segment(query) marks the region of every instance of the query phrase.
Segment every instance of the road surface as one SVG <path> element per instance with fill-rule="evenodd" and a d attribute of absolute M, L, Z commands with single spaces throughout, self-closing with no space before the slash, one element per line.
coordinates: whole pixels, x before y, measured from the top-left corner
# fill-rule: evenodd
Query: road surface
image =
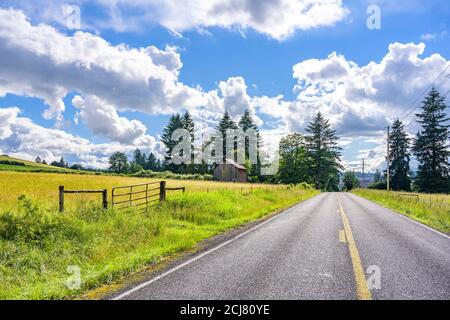
<path fill-rule="evenodd" d="M 115 295 L 115 299 L 285 299 L 291 300 L 304 299 L 450 299 L 450 238 L 419 223 L 352 194 L 336 193 L 323 193 L 218 246 L 185 261 L 142 283 L 130 287 Z"/>

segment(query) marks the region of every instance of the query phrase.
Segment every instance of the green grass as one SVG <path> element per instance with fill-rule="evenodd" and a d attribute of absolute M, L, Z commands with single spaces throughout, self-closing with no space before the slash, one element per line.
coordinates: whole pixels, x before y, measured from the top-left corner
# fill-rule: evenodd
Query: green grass
<path fill-rule="evenodd" d="M 400 192 L 391 192 L 376 190 L 359 189 L 352 191 L 352 193 L 390 208 L 398 212 L 445 233 L 450 234 L 450 195 L 411 194 L 413 193 L 407 194 Z"/>
<path fill-rule="evenodd" d="M 150 264 L 157 263 L 164 258 L 193 247 L 201 241 L 242 224 L 262 217 L 279 209 L 284 208 L 316 195 L 318 191 L 283 186 L 282 187 L 240 191 L 238 188 L 205 192 L 189 192 L 185 194 L 172 194 L 164 204 L 151 207 L 148 212 L 142 213 L 131 211 L 119 212 L 112 210 L 104 210 L 89 202 L 79 202 L 78 206 L 62 214 L 49 210 L 44 200 L 40 203 L 21 195 L 16 209 L 3 211 L 0 215 L 0 299 L 60 299 L 77 296 L 89 290 L 119 279 Z M 82 288 L 72 291 L 65 286 L 71 274 L 67 272 L 69 266 L 78 266 L 81 272 Z"/>
<path fill-rule="evenodd" d="M 0 161 L 12 161 L 19 162 L 25 164 L 24 166 L 20 165 L 0 164 L 0 171 L 9 171 L 30 172 L 43 172 L 66 173 L 89 173 L 86 171 L 82 171 L 65 168 L 61 168 L 53 166 L 37 163 L 30 161 L 14 158 L 8 156 L 0 156 Z"/>

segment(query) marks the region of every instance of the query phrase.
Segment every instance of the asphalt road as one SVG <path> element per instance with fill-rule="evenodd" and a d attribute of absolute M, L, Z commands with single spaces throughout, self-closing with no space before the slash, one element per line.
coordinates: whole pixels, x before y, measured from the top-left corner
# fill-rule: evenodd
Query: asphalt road
<path fill-rule="evenodd" d="M 286 299 L 292 300 L 303 299 L 450 299 L 450 238 L 425 226 L 352 194 L 336 193 L 324 193 L 297 206 L 255 228 L 176 266 L 144 282 L 128 288 L 116 295 L 116 299 Z"/>

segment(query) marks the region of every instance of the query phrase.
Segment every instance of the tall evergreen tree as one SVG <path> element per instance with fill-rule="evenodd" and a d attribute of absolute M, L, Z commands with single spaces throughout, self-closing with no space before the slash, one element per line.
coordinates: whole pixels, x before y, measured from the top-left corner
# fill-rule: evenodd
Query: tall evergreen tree
<path fill-rule="evenodd" d="M 151 151 L 147 158 L 146 163 L 144 168 L 148 170 L 157 171 L 157 160 L 155 156 Z"/>
<path fill-rule="evenodd" d="M 338 176 L 342 167 L 340 163 L 341 149 L 337 143 L 338 138 L 335 132 L 332 128 L 328 120 L 319 112 L 313 121 L 308 126 L 306 131 L 310 134 L 307 138 L 307 147 L 310 164 L 309 165 L 309 171 L 312 176 L 316 188 L 323 190 L 337 190 Z"/>
<path fill-rule="evenodd" d="M 402 123 L 399 119 L 398 119 L 393 122 L 392 130 L 389 136 L 390 158 L 389 157 L 390 169 L 390 180 L 392 189 L 396 191 L 402 190 L 406 191 L 410 191 L 411 187 L 409 160 L 409 139 Z"/>
<path fill-rule="evenodd" d="M 165 159 L 165 166 L 168 170 L 175 171 L 176 167 L 172 162 L 172 151 L 175 146 L 180 142 L 176 141 L 172 141 L 171 137 L 173 132 L 178 129 L 183 128 L 182 117 L 178 113 L 171 116 L 168 124 L 164 129 L 161 137 L 161 141 L 165 146 L 166 150 Z"/>
<path fill-rule="evenodd" d="M 227 111 L 226 110 L 221 120 L 216 128 L 221 134 L 223 138 L 223 161 L 225 162 L 227 156 L 226 143 L 226 134 L 227 130 L 232 129 L 236 129 L 238 128 L 236 124 L 232 119 Z"/>
<path fill-rule="evenodd" d="M 145 166 L 146 158 L 145 153 L 142 153 L 140 149 L 136 149 L 133 154 L 133 163 L 142 167 L 143 169 Z"/>
<path fill-rule="evenodd" d="M 254 122 L 252 117 L 248 109 L 247 109 L 241 117 L 238 123 L 238 126 L 242 131 L 247 132 L 247 130 L 252 129 L 256 131 L 256 141 L 251 141 L 250 137 L 246 137 L 245 142 L 245 160 L 250 159 L 250 143 L 256 146 L 256 150 L 257 156 L 256 163 L 252 163 L 252 168 L 250 171 L 250 175 L 258 175 L 260 171 L 260 166 L 261 166 L 260 162 L 259 151 L 262 143 L 260 134 L 258 128 Z"/>
<path fill-rule="evenodd" d="M 449 158 L 450 154 L 448 142 L 450 138 L 450 134 L 448 122 L 450 119 L 446 111 L 445 97 L 441 96 L 437 89 L 433 87 L 425 99 L 422 103 L 422 111 L 416 115 L 422 127 L 418 132 L 415 140 L 413 150 L 419 163 L 417 175 L 415 183 L 419 190 L 423 192 L 450 192 L 450 169 Z"/>
<path fill-rule="evenodd" d="M 185 172 L 189 172 L 193 173 L 195 171 L 194 164 L 194 150 L 195 130 L 195 123 L 191 115 L 188 111 L 186 111 L 182 118 L 182 122 L 183 128 L 189 132 L 190 136 L 191 154 L 190 165 L 188 166 L 182 165 L 183 169 Z"/>

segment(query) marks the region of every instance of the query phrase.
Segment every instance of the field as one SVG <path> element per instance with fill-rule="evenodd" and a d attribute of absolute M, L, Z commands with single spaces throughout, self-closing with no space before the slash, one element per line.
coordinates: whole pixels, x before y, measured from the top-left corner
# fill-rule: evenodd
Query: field
<path fill-rule="evenodd" d="M 351 192 L 362 197 L 390 208 L 400 213 L 410 217 L 427 225 L 450 235 L 450 195 L 411 194 L 413 193 L 407 194 L 399 192 L 390 192 L 374 190 L 359 189 Z"/>
<path fill-rule="evenodd" d="M 200 241 L 316 195 L 318 191 L 297 187 L 223 183 L 199 181 L 168 181 L 168 187 L 186 186 L 186 193 L 168 192 L 166 202 L 151 207 L 147 212 L 104 210 L 94 203 L 76 196 L 72 199 L 67 199 L 68 210 L 62 214 L 56 211 L 58 185 L 63 185 L 67 188 L 86 189 L 100 189 L 148 181 L 147 179 L 85 175 L 7 172 L 0 172 L 0 282 L 0 299 L 59 299 L 76 297 L 90 289 L 119 280 L 128 274 L 181 252 L 195 247 Z M 81 286 L 72 286 L 74 273 L 80 271 Z"/>
<path fill-rule="evenodd" d="M 35 201 L 39 202 L 43 206 L 50 210 L 56 209 L 58 204 L 58 190 L 59 186 L 65 186 L 66 189 L 107 189 L 109 197 L 113 187 L 159 181 L 161 179 L 136 178 L 132 177 L 99 175 L 91 176 L 72 174 L 44 173 L 4 172 L 0 171 L 0 209 L 12 209 L 16 207 L 18 196 L 25 195 Z M 284 188 L 281 186 L 271 185 L 227 183 L 208 181 L 176 180 L 167 180 L 167 188 L 180 187 L 186 187 L 186 193 L 199 192 L 205 192 L 221 190 L 228 190 L 245 191 L 260 188 Z M 100 199 L 100 195 L 66 195 L 66 206 L 70 208 L 86 202 L 95 201 L 99 203 Z M 168 192 L 169 197 L 173 192 Z"/>
<path fill-rule="evenodd" d="M 66 168 L 62 168 L 33 162 L 20 159 L 18 159 L 2 155 L 4 156 L 0 156 L 0 161 L 9 161 L 22 163 L 25 165 L 16 165 L 4 164 L 0 163 L 0 171 L 10 171 L 31 172 L 46 172 L 69 173 L 90 173 L 86 171 L 82 171 L 74 170 Z"/>

